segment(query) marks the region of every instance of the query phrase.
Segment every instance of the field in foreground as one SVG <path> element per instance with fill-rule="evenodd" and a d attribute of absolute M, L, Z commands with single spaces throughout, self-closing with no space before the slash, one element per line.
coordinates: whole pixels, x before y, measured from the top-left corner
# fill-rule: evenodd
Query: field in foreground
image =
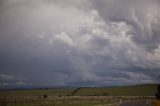
<path fill-rule="evenodd" d="M 116 87 L 105 87 L 79 88 L 59 88 L 43 90 L 42 89 L 32 90 L 17 90 L 11 91 L 13 90 L 7 91 L 0 91 L 0 106 L 118 106 L 123 103 L 128 102 L 137 102 L 142 101 L 148 104 L 147 106 L 153 106 L 153 105 L 155 101 L 154 94 L 157 92 L 155 84 L 149 85 L 138 85 L 134 86 Z"/>
<path fill-rule="evenodd" d="M 74 96 L 68 97 L 62 96 L 64 97 L 54 97 L 44 98 L 40 99 L 31 97 L 29 98 L 4 98 L 0 100 L 0 106 L 124 106 L 122 105 L 127 106 L 124 104 L 135 104 L 139 103 L 142 104 L 146 104 L 144 105 L 139 105 L 142 106 L 154 106 L 155 102 L 155 98 L 153 97 L 142 97 L 122 96 L 115 97 L 101 96 Z M 135 106 L 133 105 L 127 105 L 130 106 Z"/>

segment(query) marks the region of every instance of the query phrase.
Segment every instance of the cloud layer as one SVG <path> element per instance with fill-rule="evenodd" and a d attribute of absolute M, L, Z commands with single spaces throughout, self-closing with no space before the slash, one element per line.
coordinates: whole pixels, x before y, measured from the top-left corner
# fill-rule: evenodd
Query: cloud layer
<path fill-rule="evenodd" d="M 158 80 L 160 65 L 160 15 L 158 14 L 160 9 L 160 0 L 133 0 L 135 1 L 127 0 L 75 0 L 24 0 L 2 0 L 0 4 L 0 58 L 1 56 L 0 64 L 0 82 L 3 87 L 5 83 L 9 84 L 10 82 L 27 84 L 38 86 L 42 85 L 49 86 L 95 86 L 118 85 L 149 83 L 157 83 L 159 79 Z M 12 77 L 17 75 L 21 78 Z"/>

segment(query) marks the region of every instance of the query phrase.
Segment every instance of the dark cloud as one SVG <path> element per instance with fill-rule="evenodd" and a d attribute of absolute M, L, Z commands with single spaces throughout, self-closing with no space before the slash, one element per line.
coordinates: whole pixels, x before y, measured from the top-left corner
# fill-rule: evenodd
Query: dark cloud
<path fill-rule="evenodd" d="M 0 59 L 0 80 L 1 86 L 12 84 L 23 85 L 32 85 L 37 86 L 43 85 L 54 86 L 65 85 L 88 86 L 102 86 L 109 85 L 128 84 L 151 83 L 159 82 L 156 77 L 159 73 L 160 65 L 160 15 L 158 14 L 160 5 L 159 0 L 133 0 L 135 1 L 127 0 L 70 0 L 66 1 L 62 0 L 5 0 L 1 0 L 0 3 Z M 10 78 L 10 80 L 6 80 L 6 78 Z"/>
<path fill-rule="evenodd" d="M 157 38 L 159 34 L 156 33 L 159 29 L 159 21 L 160 17 L 158 13 L 159 11 L 159 7 L 160 3 L 159 0 L 152 0 L 154 1 L 148 0 L 133 0 L 135 1 L 127 0 L 118 0 L 120 1 L 115 0 L 111 1 L 112 0 L 98 0 L 100 1 L 93 0 L 93 4 L 99 12 L 99 13 L 106 21 L 107 22 L 108 20 L 120 22 L 123 21 L 133 26 L 134 30 L 133 35 L 134 33 L 133 40 L 137 43 L 142 44 L 142 46 L 145 45 L 146 48 L 151 48 L 151 46 L 149 45 L 154 45 L 153 48 L 156 48 L 156 44 L 157 46 L 159 43 L 159 39 L 158 41 L 154 38 Z M 151 42 L 154 44 L 150 44 Z M 148 46 L 147 43 L 148 43 L 149 43 Z M 155 31 L 156 29 L 157 31 Z M 143 44 L 144 42 L 145 44 Z"/>

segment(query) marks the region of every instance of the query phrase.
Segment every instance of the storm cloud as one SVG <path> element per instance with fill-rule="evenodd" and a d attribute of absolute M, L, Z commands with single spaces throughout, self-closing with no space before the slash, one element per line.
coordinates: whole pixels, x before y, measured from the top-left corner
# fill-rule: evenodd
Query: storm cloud
<path fill-rule="evenodd" d="M 0 7 L 0 82 L 0 86 L 13 85 L 51 86 L 96 86 L 119 85 L 150 83 L 155 83 L 159 82 L 158 76 L 160 75 L 160 14 L 159 15 L 160 7 L 160 0 L 82 0 L 1 0 Z"/>

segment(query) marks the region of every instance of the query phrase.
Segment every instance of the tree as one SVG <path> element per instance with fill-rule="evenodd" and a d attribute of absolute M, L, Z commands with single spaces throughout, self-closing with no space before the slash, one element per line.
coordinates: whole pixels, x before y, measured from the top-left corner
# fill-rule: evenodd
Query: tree
<path fill-rule="evenodd" d="M 158 93 L 155 94 L 156 97 L 159 101 L 160 99 L 160 84 L 158 84 L 157 89 Z"/>

